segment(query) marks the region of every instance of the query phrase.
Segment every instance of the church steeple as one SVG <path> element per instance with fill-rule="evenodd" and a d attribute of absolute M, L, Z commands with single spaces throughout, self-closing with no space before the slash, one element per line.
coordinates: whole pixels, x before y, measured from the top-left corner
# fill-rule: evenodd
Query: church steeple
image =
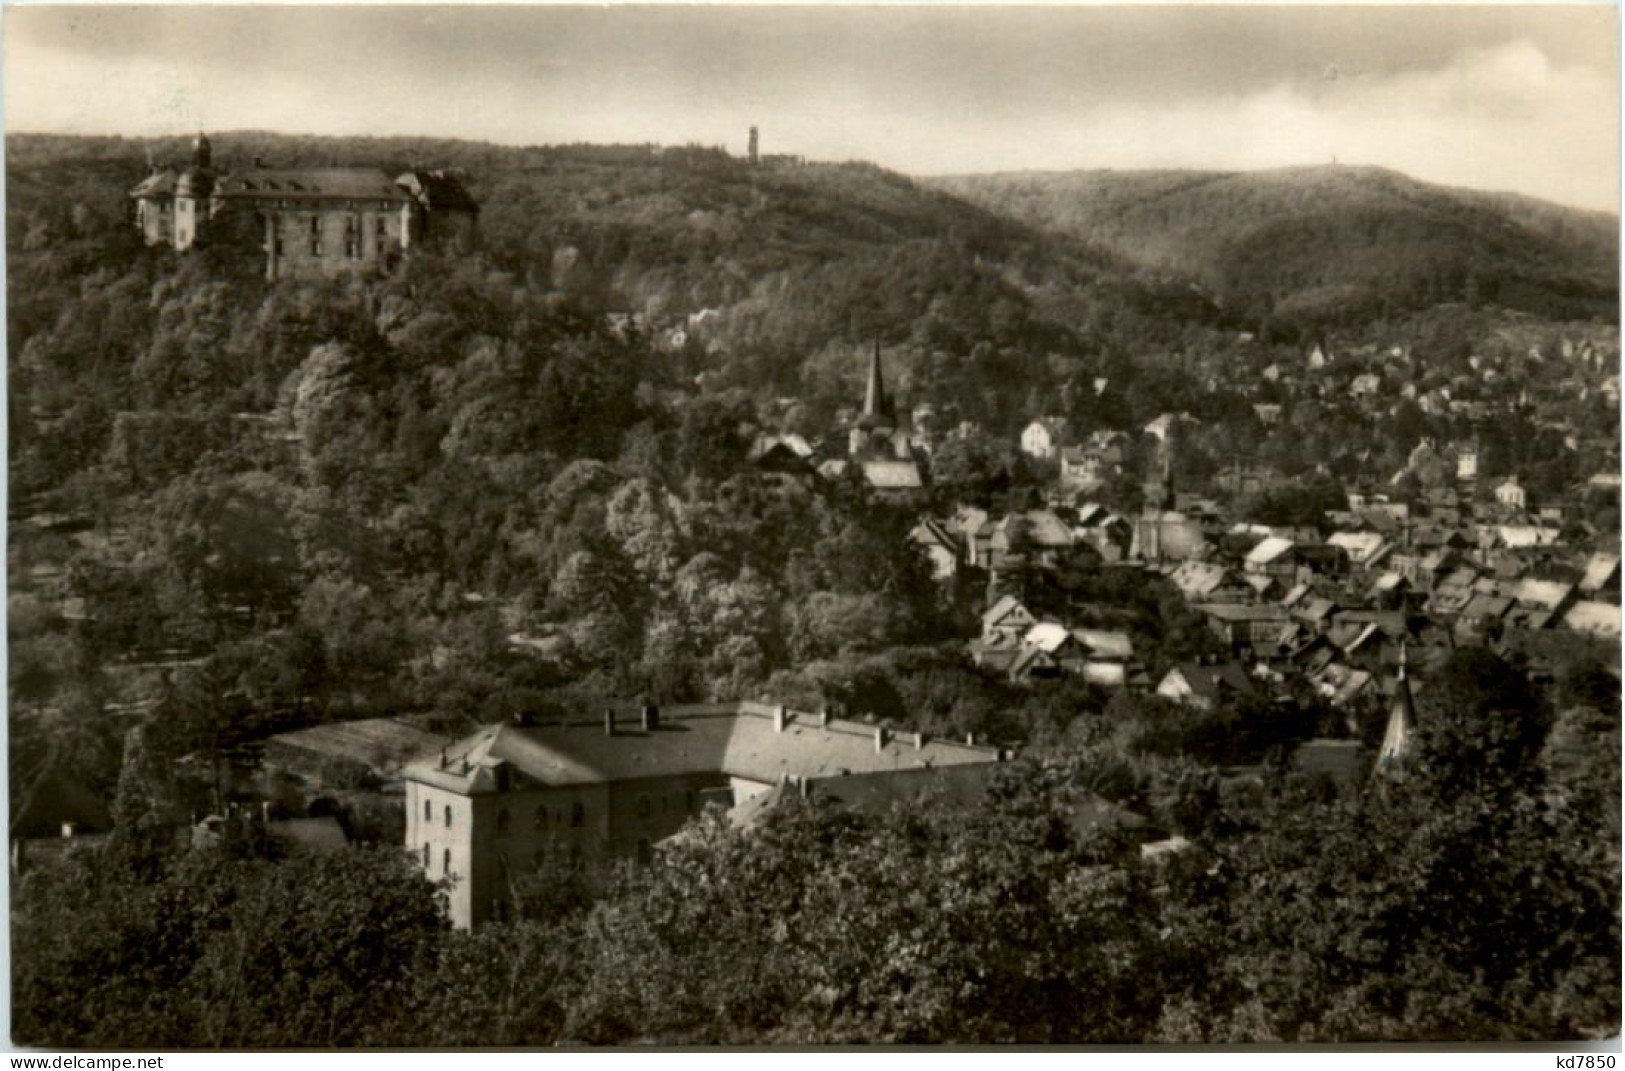
<path fill-rule="evenodd" d="M 1414 740 L 1416 718 L 1413 699 L 1407 675 L 1407 662 L 1406 643 L 1401 639 L 1394 695 L 1389 708 L 1389 718 L 1377 764 L 1377 774 L 1382 775 L 1397 775 L 1402 773 L 1414 756 L 1415 745 Z"/>
<path fill-rule="evenodd" d="M 881 361 L 880 341 L 876 338 L 870 362 L 863 412 L 859 421 L 859 426 L 867 429 L 895 427 L 895 414 L 893 403 L 885 391 Z"/>

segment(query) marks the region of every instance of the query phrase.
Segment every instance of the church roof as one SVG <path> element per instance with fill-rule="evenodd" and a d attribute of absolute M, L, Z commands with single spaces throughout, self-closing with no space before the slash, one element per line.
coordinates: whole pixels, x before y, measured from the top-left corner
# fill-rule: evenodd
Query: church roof
<path fill-rule="evenodd" d="M 1402 643 L 1393 697 L 1389 707 L 1389 718 L 1378 758 L 1378 773 L 1399 772 L 1412 760 L 1415 747 L 1414 736 L 1416 724 L 1416 715 L 1413 698 L 1407 675 L 1405 647 Z"/>
<path fill-rule="evenodd" d="M 882 372 L 880 346 L 877 339 L 870 360 L 863 411 L 859 421 L 859 427 L 867 428 L 895 427 L 895 409 L 892 401 L 886 392 Z"/>

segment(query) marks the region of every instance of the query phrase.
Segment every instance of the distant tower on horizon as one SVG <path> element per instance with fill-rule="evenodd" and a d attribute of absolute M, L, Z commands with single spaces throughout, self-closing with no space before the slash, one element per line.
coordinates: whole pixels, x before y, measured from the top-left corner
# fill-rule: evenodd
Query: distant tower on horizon
<path fill-rule="evenodd" d="M 758 128 L 752 124 L 749 130 L 748 155 L 750 164 L 754 166 L 759 163 L 759 139 Z"/>

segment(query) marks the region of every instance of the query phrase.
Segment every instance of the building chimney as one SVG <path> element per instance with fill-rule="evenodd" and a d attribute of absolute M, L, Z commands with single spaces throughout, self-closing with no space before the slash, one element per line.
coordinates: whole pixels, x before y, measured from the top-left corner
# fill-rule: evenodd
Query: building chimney
<path fill-rule="evenodd" d="M 642 708 L 642 727 L 644 732 L 648 733 L 656 731 L 659 727 L 659 718 L 660 714 L 658 706 L 651 704 L 645 704 Z"/>
<path fill-rule="evenodd" d="M 63 839 L 72 839 L 76 834 L 76 824 L 71 821 L 62 821 L 60 829 L 60 834 Z"/>
<path fill-rule="evenodd" d="M 874 749 L 877 754 L 882 753 L 887 743 L 887 738 L 886 729 L 882 726 L 876 725 L 874 735 Z"/>
<path fill-rule="evenodd" d="M 974 732 L 967 732 L 965 739 L 966 746 L 975 746 L 975 736 Z"/>
<path fill-rule="evenodd" d="M 827 707 L 823 707 L 818 714 L 819 720 L 818 724 L 820 728 L 828 728 L 830 717 Z"/>
<path fill-rule="evenodd" d="M 440 768 L 445 769 L 449 764 L 447 748 L 443 747 L 440 754 Z"/>
<path fill-rule="evenodd" d="M 809 798 L 809 783 L 807 778 L 804 776 L 798 779 L 799 794 L 803 800 Z"/>
<path fill-rule="evenodd" d="M 913 745 L 916 751 L 923 748 L 925 738 L 923 732 L 916 731 L 912 734 L 913 738 Z"/>
<path fill-rule="evenodd" d="M 782 733 L 786 728 L 788 721 L 788 711 L 785 705 L 781 704 L 774 707 L 773 720 L 774 728 L 775 732 Z"/>
<path fill-rule="evenodd" d="M 606 708 L 604 712 L 604 729 L 606 737 L 615 735 L 615 713 L 613 708 Z"/>

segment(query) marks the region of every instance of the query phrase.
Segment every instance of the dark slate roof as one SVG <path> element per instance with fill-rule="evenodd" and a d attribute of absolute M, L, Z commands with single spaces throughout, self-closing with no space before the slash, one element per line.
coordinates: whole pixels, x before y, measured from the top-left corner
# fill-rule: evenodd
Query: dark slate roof
<path fill-rule="evenodd" d="M 403 203 L 410 199 L 409 193 L 381 170 L 367 168 L 312 168 L 308 169 L 255 169 L 222 176 L 216 184 L 216 193 L 223 198 L 243 200 L 365 200 Z"/>
<path fill-rule="evenodd" d="M 1251 696 L 1257 692 L 1241 663 L 1232 661 L 1217 665 L 1204 665 L 1194 662 L 1180 662 L 1174 667 L 1185 680 L 1194 694 L 1207 698 L 1215 697 L 1222 688 L 1228 688 L 1242 695 Z"/>
<path fill-rule="evenodd" d="M 477 212 L 478 206 L 461 182 L 454 176 L 442 170 L 408 171 L 395 180 L 428 209 Z"/>

